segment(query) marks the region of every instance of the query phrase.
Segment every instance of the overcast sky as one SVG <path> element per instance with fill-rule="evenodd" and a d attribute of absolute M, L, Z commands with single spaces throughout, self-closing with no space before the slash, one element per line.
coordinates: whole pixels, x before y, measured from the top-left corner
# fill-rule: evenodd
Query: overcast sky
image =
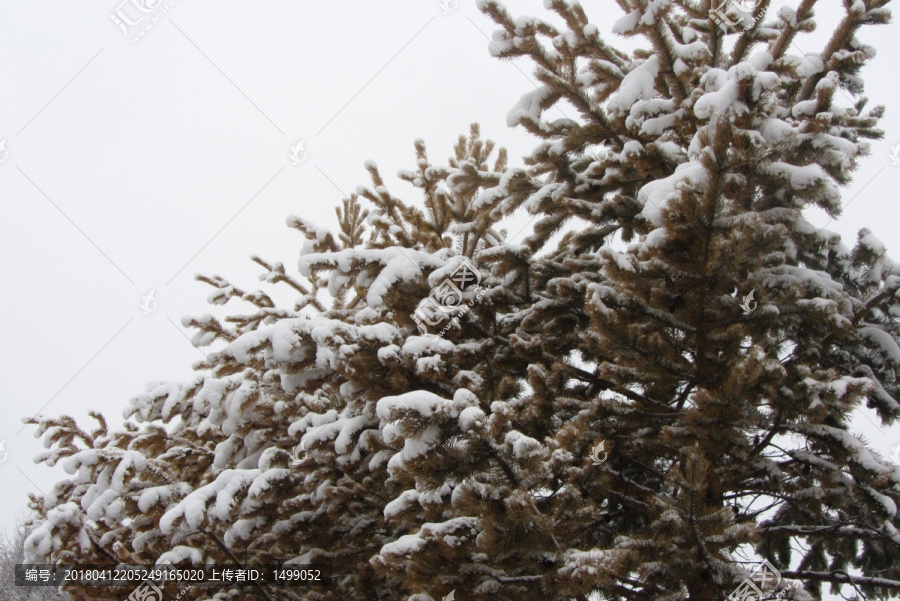
<path fill-rule="evenodd" d="M 23 514 L 27 492 L 48 492 L 61 474 L 31 460 L 43 448 L 20 419 L 37 413 L 74 415 L 88 429 L 87 411 L 99 409 L 116 428 L 128 399 L 152 380 L 185 380 L 202 351 L 192 347 L 180 323 L 182 316 L 212 312 L 205 301 L 210 289 L 193 279 L 194 273 L 219 274 L 244 288 L 257 288 L 259 269 L 248 259 L 252 253 L 295 267 L 301 237 L 284 224 L 292 212 L 333 227 L 335 206 L 358 185 L 368 183 L 363 161 L 374 159 L 396 195 L 412 200 L 411 188 L 393 177 L 398 169 L 414 169 L 413 139 L 425 139 L 431 160 L 442 163 L 473 120 L 482 124 L 482 133 L 508 148 L 513 166 L 538 143 L 526 132 L 506 127 L 506 113 L 533 84 L 528 62 L 502 63 L 488 54 L 488 38 L 495 27 L 475 9 L 473 0 L 447 1 L 452 10 L 445 15 L 439 1 L 331 2 L 168 0 L 172 7 L 153 24 L 154 10 L 126 36 L 110 16 L 118 10 L 133 21 L 138 13 L 130 3 L 67 0 L 11 1 L 0 4 L 0 137 L 8 154 L 0 153 L 0 280 L 4 339 L 1 347 L 0 438 L 9 454 L 0 466 L 0 529 Z M 897 24 L 862 31 L 861 41 L 876 47 L 880 57 L 863 73 L 872 103 L 887 104 L 886 139 L 876 143 L 845 193 L 845 216 L 827 225 L 852 244 L 859 228 L 868 227 L 900 258 L 899 166 L 891 165 L 890 148 L 900 143 L 900 106 L 896 70 L 900 47 Z M 819 33 L 797 40 L 796 53 L 818 51 L 840 15 L 838 0 L 822 0 Z M 880 431 L 868 416 L 857 417 L 858 430 L 885 456 L 900 440 L 900 427 Z M 612 0 L 596 0 L 584 6 L 606 37 L 619 13 Z M 514 14 L 546 15 L 540 0 L 507 1 Z M 145 316 L 139 304 L 154 289 L 157 309 Z M 510 223 L 511 235 L 528 223 L 527 215 Z M 824 227 L 829 218 L 811 212 L 812 223 Z M 132 39 L 148 22 L 153 25 L 136 43 Z M 303 162 L 291 164 L 292 147 Z"/>

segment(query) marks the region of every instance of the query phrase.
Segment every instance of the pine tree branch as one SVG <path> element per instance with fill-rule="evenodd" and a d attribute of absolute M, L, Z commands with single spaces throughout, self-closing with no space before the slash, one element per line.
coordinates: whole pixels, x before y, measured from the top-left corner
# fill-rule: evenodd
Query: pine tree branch
<path fill-rule="evenodd" d="M 528 582 L 537 582 L 543 579 L 545 577 L 542 575 L 530 575 L 526 576 L 510 577 L 505 577 L 491 576 L 500 582 L 505 584 L 509 583 Z"/>
<path fill-rule="evenodd" d="M 657 52 L 657 56 L 665 60 L 660 71 L 668 85 L 668 97 L 672 98 L 678 106 L 682 104 L 689 93 L 680 79 L 676 76 L 674 67 L 676 58 L 675 49 L 671 47 L 672 35 L 672 24 L 663 14 L 663 18 L 655 18 L 655 25 L 648 28 L 648 37 Z"/>
<path fill-rule="evenodd" d="M 878 531 L 866 528 L 855 527 L 853 526 L 848 527 L 843 524 L 835 524 L 826 526 L 798 525 L 778 525 L 766 527 L 759 527 L 759 530 L 766 533 L 777 534 L 783 532 L 787 537 L 793 534 L 800 535 L 811 535 L 825 533 L 830 537 L 837 536 L 858 538 L 879 539 L 890 540 L 889 537 Z"/>
<path fill-rule="evenodd" d="M 505 475 L 510 482 L 513 488 L 518 488 L 519 482 L 509 464 L 498 454 L 496 452 L 498 449 L 494 448 L 495 452 L 493 457 L 500 466 Z"/>
<path fill-rule="evenodd" d="M 843 571 L 839 570 L 828 572 L 816 572 L 801 570 L 799 571 L 781 571 L 782 577 L 803 580 L 809 580 L 833 583 L 838 584 L 857 584 L 888 588 L 888 589 L 900 591 L 900 581 L 880 578 L 876 577 L 852 576 Z"/>
<path fill-rule="evenodd" d="M 776 413 L 774 422 L 772 428 L 768 433 L 750 452 L 749 457 L 754 457 L 767 447 L 776 434 L 780 431 L 783 418 L 782 410 L 778 410 Z"/>
<path fill-rule="evenodd" d="M 632 599 L 638 601 L 650 601 L 655 598 L 646 593 L 637 590 L 631 589 L 625 586 L 616 584 L 612 588 L 613 590 L 627 599 Z M 630 579 L 616 576 L 621 580 L 630 583 L 635 583 Z M 635 586 L 645 586 L 640 583 L 636 583 Z M 664 591 L 658 587 L 653 587 L 657 590 Z"/>
<path fill-rule="evenodd" d="M 105 556 L 113 562 L 117 564 L 122 563 L 116 557 L 101 546 L 99 542 L 97 542 L 89 531 L 85 529 L 86 534 L 93 545 L 101 554 Z"/>
<path fill-rule="evenodd" d="M 683 406 L 690 394 L 697 385 L 693 382 L 689 382 L 685 389 L 675 400 L 675 412 L 681 412 Z"/>
<path fill-rule="evenodd" d="M 731 54 L 730 66 L 735 65 L 742 61 L 746 58 L 748 52 L 752 46 L 753 37 L 759 29 L 761 25 L 761 21 L 760 17 L 766 14 L 772 1 L 770 0 L 763 0 L 755 6 L 753 11 L 754 23 L 752 28 L 744 31 L 738 39 Z"/>
<path fill-rule="evenodd" d="M 612 381 L 596 377 L 596 375 L 574 366 L 566 364 L 566 367 L 580 380 L 594 384 L 599 385 L 601 390 L 610 390 L 615 393 L 620 394 L 631 400 L 644 403 L 651 404 L 664 408 L 671 414 L 677 412 L 671 406 L 660 401 L 657 401 L 623 387 L 615 385 Z M 545 358 L 554 359 L 546 354 Z"/>
<path fill-rule="evenodd" d="M 805 79 L 798 100 L 806 100 L 812 96 L 820 80 L 829 73 L 829 64 L 837 52 L 848 47 L 856 32 L 862 24 L 862 20 L 852 13 L 850 3 L 846 3 L 847 15 L 836 28 L 832 37 L 820 55 L 824 67 L 818 72 Z"/>
<path fill-rule="evenodd" d="M 862 318 L 883 301 L 897 294 L 898 288 L 890 288 L 886 287 L 882 291 L 864 302 L 862 308 L 858 311 L 850 318 L 850 322 L 853 326 L 857 326 Z M 825 348 L 833 342 L 838 332 L 839 331 L 835 330 L 826 335 L 819 344 L 819 348 Z"/>
<path fill-rule="evenodd" d="M 780 60 L 799 30 L 788 22 L 773 47 L 771 53 L 774 60 Z M 803 0 L 795 13 L 795 22 L 800 22 L 810 17 L 814 6 L 818 0 Z"/>
<path fill-rule="evenodd" d="M 261 277 L 265 278 L 267 282 L 275 283 L 282 282 L 286 284 L 302 295 L 307 295 L 311 292 L 307 287 L 284 271 L 284 266 L 280 263 L 271 264 L 256 255 L 252 255 L 251 260 L 266 269 L 268 273 Z"/>

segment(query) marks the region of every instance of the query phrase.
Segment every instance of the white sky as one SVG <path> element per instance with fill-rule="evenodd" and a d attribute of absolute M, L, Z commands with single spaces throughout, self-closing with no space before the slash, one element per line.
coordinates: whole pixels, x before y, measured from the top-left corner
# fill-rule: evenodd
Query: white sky
<path fill-rule="evenodd" d="M 257 289 L 259 269 L 249 259 L 251 253 L 295 267 L 301 236 L 283 223 L 294 212 L 331 228 L 340 199 L 368 180 L 362 162 L 375 159 L 395 194 L 411 200 L 410 187 L 393 177 L 398 169 L 414 169 L 413 139 L 424 138 L 433 162 L 442 162 L 473 120 L 482 124 L 482 134 L 507 147 L 513 166 L 539 142 L 522 130 L 506 128 L 506 113 L 532 85 L 530 63 L 497 61 L 486 50 L 494 25 L 467 0 L 445 15 L 438 0 L 295 2 L 286 1 L 180 0 L 135 44 L 108 18 L 121 1 L 17 0 L 0 6 L 0 140 L 6 139 L 7 160 L 0 162 L 0 273 L 4 342 L 0 347 L 0 411 L 0 441 L 5 440 L 8 459 L 0 465 L 0 528 L 11 525 L 24 508 L 27 492 L 49 491 L 61 474 L 31 461 L 43 448 L 19 419 L 37 413 L 73 415 L 88 429 L 87 410 L 101 410 L 115 428 L 128 399 L 152 380 L 182 380 L 201 354 L 182 334 L 181 316 L 213 312 L 205 300 L 211 288 L 193 280 L 194 273 L 220 274 L 243 288 Z M 864 70 L 870 104 L 887 104 L 886 139 L 876 144 L 845 193 L 845 215 L 828 226 L 852 245 L 859 227 L 870 227 L 900 261 L 897 195 L 900 167 L 891 165 L 889 150 L 900 142 L 900 107 L 895 62 L 900 53 L 897 24 L 864 30 L 859 37 L 879 50 L 875 65 Z M 818 51 L 840 14 L 838 0 L 821 1 L 818 34 L 798 40 L 796 52 Z M 883 433 L 862 415 L 855 422 L 874 447 L 886 455 L 900 442 L 900 426 Z M 596 0 L 584 6 L 606 37 L 619 12 L 612 0 Z M 539 0 L 508 0 L 512 13 L 548 16 Z M 302 139 L 309 157 L 299 165 L 291 165 L 288 152 Z M 142 316 L 140 299 L 155 288 L 157 311 Z M 512 221 L 509 233 L 520 231 L 528 217 Z M 825 214 L 809 214 L 815 226 L 826 225 Z"/>

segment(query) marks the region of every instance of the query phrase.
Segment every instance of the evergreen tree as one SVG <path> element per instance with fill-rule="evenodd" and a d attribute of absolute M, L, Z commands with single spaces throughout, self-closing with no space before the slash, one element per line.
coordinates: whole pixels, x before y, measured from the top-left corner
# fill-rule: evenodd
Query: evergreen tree
<path fill-rule="evenodd" d="M 482 0 L 479 7 L 500 27 L 490 48 L 498 58 L 528 57 L 541 84 L 512 110 L 508 120 L 542 139 L 522 168 L 507 168 L 506 155 L 472 128 L 445 166 L 431 164 L 423 142 L 416 142 L 417 169 L 399 174 L 422 194 L 419 207 L 389 193 L 375 164 L 366 164 L 373 183 L 342 201 L 337 235 L 297 216 L 287 222 L 305 236 L 296 276 L 279 263 L 255 257 L 265 283 L 289 285 L 298 295 L 294 308 L 279 308 L 265 291 L 246 292 L 219 276 L 198 278 L 214 287 L 210 302 L 248 301 L 254 311 L 220 320 L 209 315 L 185 320 L 198 346 L 221 342 L 188 383 L 152 383 L 128 405 L 124 430 L 82 430 L 71 418 L 37 418 L 51 465 L 63 458 L 70 475 L 44 502 L 33 498 L 37 529 L 24 544 L 29 561 L 221 563 L 329 562 L 336 578 L 331 589 L 189 589 L 187 599 L 435 600 L 455 590 L 459 599 L 723 600 L 763 558 L 781 571 L 785 598 L 813 599 L 848 586 L 865 595 L 900 596 L 900 472 L 849 430 L 850 414 L 865 403 L 887 425 L 900 416 L 900 268 L 867 229 L 850 249 L 834 233 L 812 227 L 803 214 L 812 205 L 838 217 L 843 187 L 879 132 L 880 106 L 867 111 L 859 69 L 876 54 L 855 36 L 862 26 L 888 22 L 887 0 L 845 0 L 844 16 L 821 53 L 792 55 L 797 35 L 815 29 L 813 0 L 771 14 L 769 0 L 718 7 L 707 0 L 616 0 L 625 15 L 614 24 L 615 33 L 646 41 L 648 47 L 627 54 L 604 42 L 579 5 L 558 0 L 545 3 L 564 25 L 511 15 L 498 1 Z M 532 236 L 510 245 L 500 223 L 519 208 L 538 217 Z M 120 592 L 73 589 L 74 599 L 120 599 Z M 555 105 L 579 117 L 549 121 L 543 114 Z"/>

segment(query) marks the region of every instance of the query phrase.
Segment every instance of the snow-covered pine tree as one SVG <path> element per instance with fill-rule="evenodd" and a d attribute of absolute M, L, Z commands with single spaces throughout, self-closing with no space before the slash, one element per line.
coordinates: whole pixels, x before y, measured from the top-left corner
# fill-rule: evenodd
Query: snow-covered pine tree
<path fill-rule="evenodd" d="M 850 414 L 865 402 L 887 424 L 899 416 L 900 268 L 867 230 L 852 249 L 806 221 L 803 209 L 815 205 L 837 217 L 840 192 L 877 130 L 881 107 L 866 111 L 859 68 L 875 54 L 855 37 L 861 26 L 888 22 L 887 0 L 846 0 L 844 16 L 822 52 L 795 55 L 797 35 L 814 29 L 813 0 L 771 14 L 769 0 L 746 12 L 732 2 L 722 10 L 743 28 L 726 32 L 708 0 L 617 0 L 624 13 L 614 32 L 646 41 L 647 48 L 627 54 L 603 41 L 578 4 L 547 0 L 563 26 L 510 15 L 501 4 L 487 0 L 479 5 L 500 27 L 490 48 L 499 58 L 529 57 L 541 86 L 523 97 L 509 118 L 543 140 L 520 169 L 488 161 L 494 146 L 472 131 L 446 166 L 432 166 L 420 141 L 416 171 L 400 172 L 424 197 L 424 211 L 389 193 L 374 164 L 367 165 L 373 184 L 343 202 L 338 236 L 296 216 L 288 221 L 306 236 L 296 277 L 280 263 L 255 258 L 267 283 L 288 285 L 299 295 L 295 308 L 278 308 L 266 292 L 246 292 L 218 276 L 199 278 L 215 287 L 212 304 L 242 299 L 256 308 L 221 321 L 209 315 L 184 322 L 197 328 L 196 344 L 222 343 L 187 384 L 155 383 L 131 402 L 124 431 L 83 431 L 69 418 L 35 420 L 49 447 L 48 464 L 64 458 L 72 475 L 45 500 L 32 499 L 39 527 L 25 544 L 31 561 L 226 562 L 327 561 L 335 568 L 333 589 L 191 590 L 192 599 L 434 600 L 454 590 L 458 599 L 722 599 L 746 577 L 753 561 L 765 558 L 781 571 L 790 599 L 816 599 L 827 586 L 887 597 L 900 595 L 900 473 L 849 431 Z M 412 313 L 459 268 L 465 257 L 481 271 L 480 284 L 442 297 L 470 307 L 442 335 L 420 334 Z M 524 244 L 508 244 L 498 224 L 520 207 L 539 217 Z M 74 591 L 77 599 L 121 598 L 102 590 Z M 555 106 L 578 117 L 549 121 L 543 114 Z M 601 440 L 605 455 L 591 458 Z"/>

